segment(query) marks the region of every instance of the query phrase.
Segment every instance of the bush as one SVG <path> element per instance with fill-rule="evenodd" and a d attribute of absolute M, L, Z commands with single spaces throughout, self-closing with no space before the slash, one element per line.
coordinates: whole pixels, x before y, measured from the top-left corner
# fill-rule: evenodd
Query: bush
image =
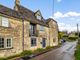
<path fill-rule="evenodd" d="M 44 49 L 42 48 L 38 48 L 38 49 L 33 51 L 29 50 L 25 50 L 25 51 L 19 54 L 14 55 L 6 58 L 0 58 L 0 60 L 7 60 L 12 59 L 18 57 L 20 57 L 33 54 L 37 54 L 45 51 L 49 49 L 53 48 L 53 46 L 51 47 L 52 46 L 48 46 Z"/>
<path fill-rule="evenodd" d="M 44 51 L 46 49 L 40 48 L 38 48 L 38 49 L 33 52 L 35 53 L 39 53 Z"/>
<path fill-rule="evenodd" d="M 45 50 L 46 49 L 40 48 L 39 48 L 36 50 L 35 51 L 41 52 Z"/>
<path fill-rule="evenodd" d="M 15 54 L 17 55 L 10 56 L 6 58 L 7 60 L 10 59 L 17 57 L 20 57 L 20 54 Z"/>
<path fill-rule="evenodd" d="M 51 49 L 55 47 L 52 46 L 47 46 L 46 49 Z"/>
<path fill-rule="evenodd" d="M 68 37 L 69 40 L 75 40 L 79 37 Z"/>
<path fill-rule="evenodd" d="M 27 55 L 31 55 L 33 52 L 30 50 L 26 50 L 20 54 L 23 56 Z"/>
<path fill-rule="evenodd" d="M 20 57 L 20 54 L 15 54 L 17 55 L 10 56 L 6 58 L 0 58 L 0 60 L 8 60 L 16 57 Z"/>
<path fill-rule="evenodd" d="M 5 58 L 0 58 L 0 60 L 8 60 Z"/>

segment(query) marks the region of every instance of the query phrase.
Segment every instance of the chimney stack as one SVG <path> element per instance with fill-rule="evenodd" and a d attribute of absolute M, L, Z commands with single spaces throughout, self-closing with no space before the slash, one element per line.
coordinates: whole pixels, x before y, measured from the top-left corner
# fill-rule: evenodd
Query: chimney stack
<path fill-rule="evenodd" d="M 18 11 L 18 5 L 20 5 L 20 0 L 15 0 L 15 3 L 14 10 Z"/>

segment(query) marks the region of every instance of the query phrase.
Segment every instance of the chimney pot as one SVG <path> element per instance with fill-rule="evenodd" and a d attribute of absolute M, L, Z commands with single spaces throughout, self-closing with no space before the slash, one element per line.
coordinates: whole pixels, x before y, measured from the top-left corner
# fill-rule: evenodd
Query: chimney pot
<path fill-rule="evenodd" d="M 14 10 L 18 11 L 18 5 L 20 5 L 20 0 L 15 0 L 15 3 Z"/>

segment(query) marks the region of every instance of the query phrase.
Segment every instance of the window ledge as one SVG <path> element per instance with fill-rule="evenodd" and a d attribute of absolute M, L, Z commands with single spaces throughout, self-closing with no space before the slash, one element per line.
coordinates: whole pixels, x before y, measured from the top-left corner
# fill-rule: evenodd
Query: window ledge
<path fill-rule="evenodd" d="M 13 47 L 9 48 L 0 48 L 0 50 L 6 50 L 13 49 Z"/>
<path fill-rule="evenodd" d="M 10 28 L 12 27 L 1 26 L 0 27 L 6 28 Z"/>
<path fill-rule="evenodd" d="M 35 46 L 30 46 L 33 47 L 37 47 Z"/>

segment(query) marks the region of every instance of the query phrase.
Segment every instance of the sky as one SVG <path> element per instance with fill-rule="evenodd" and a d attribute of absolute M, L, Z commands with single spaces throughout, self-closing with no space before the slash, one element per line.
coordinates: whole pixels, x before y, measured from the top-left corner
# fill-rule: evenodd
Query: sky
<path fill-rule="evenodd" d="M 80 0 L 54 0 L 54 13 L 52 17 L 56 20 L 57 20 L 60 32 L 61 31 L 65 30 L 63 31 L 67 30 L 69 32 L 73 31 L 77 31 L 77 24 L 79 24 L 79 28 L 80 28 L 80 7 L 79 9 L 80 4 Z M 79 29 L 79 30 L 80 30 L 80 29 Z"/>
<path fill-rule="evenodd" d="M 20 4 L 25 7 L 35 12 L 38 10 L 40 10 L 42 14 L 45 19 L 50 18 L 48 17 L 52 16 L 52 10 L 53 4 L 52 6 L 53 2 L 52 1 L 54 0 L 20 0 Z M 1 4 L 8 7 L 13 9 L 14 7 L 14 1 L 16 0 L 0 0 L 0 4 Z"/>
<path fill-rule="evenodd" d="M 66 30 L 70 32 L 72 31 L 76 31 L 77 27 L 76 28 L 77 23 L 78 23 L 80 27 L 80 7 L 79 9 L 80 4 L 80 0 L 20 0 L 20 4 L 25 7 L 35 12 L 38 10 L 40 10 L 42 14 L 42 16 L 46 19 L 50 17 L 54 19 L 58 22 L 59 30 L 61 31 Z M 0 0 L 0 4 L 8 7 L 13 9 L 14 5 L 14 1 L 16 0 Z"/>

